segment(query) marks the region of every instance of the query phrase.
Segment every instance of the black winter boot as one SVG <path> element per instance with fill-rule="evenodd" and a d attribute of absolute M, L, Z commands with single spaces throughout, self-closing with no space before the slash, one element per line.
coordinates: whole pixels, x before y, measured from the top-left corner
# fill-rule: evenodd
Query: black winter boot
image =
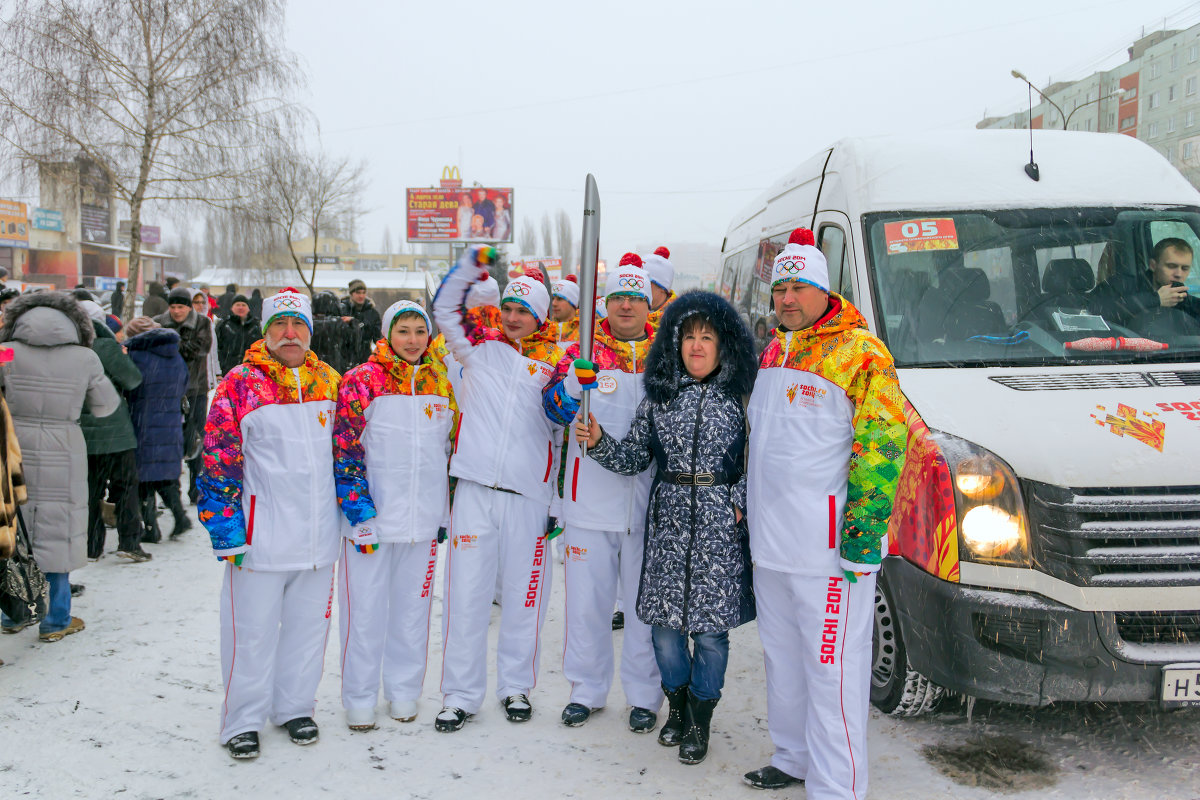
<path fill-rule="evenodd" d="M 679 746 L 685 732 L 685 715 L 689 694 L 686 685 L 673 691 L 668 690 L 664 685 L 663 689 L 669 706 L 668 716 L 661 729 L 658 738 L 660 745 L 674 747 Z"/>
<path fill-rule="evenodd" d="M 690 696 L 688 703 L 688 725 L 680 746 L 679 761 L 685 764 L 699 764 L 705 759 L 708 751 L 711 717 L 719 700 L 700 700 Z"/>

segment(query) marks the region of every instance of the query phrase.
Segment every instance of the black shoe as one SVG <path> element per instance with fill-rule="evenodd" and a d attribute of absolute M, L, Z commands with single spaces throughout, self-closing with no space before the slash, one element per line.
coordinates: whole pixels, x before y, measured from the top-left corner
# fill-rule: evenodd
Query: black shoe
<path fill-rule="evenodd" d="M 175 527 L 170 535 L 170 539 L 174 540 L 179 538 L 180 536 L 193 527 L 191 521 L 186 516 L 175 519 Z"/>
<path fill-rule="evenodd" d="M 140 563 L 148 561 L 152 559 L 152 555 L 143 550 L 139 544 L 136 548 L 120 549 L 115 552 L 117 556 L 128 560 L 133 563 Z"/>
<path fill-rule="evenodd" d="M 649 709 L 638 707 L 633 707 L 630 712 L 629 719 L 629 729 L 635 733 L 647 733 L 653 730 L 657 722 L 657 714 Z"/>
<path fill-rule="evenodd" d="M 300 717 L 287 721 L 284 725 L 292 742 L 299 745 L 308 745 L 317 742 L 319 738 L 319 730 L 315 721 L 310 717 Z"/>
<path fill-rule="evenodd" d="M 679 759 L 681 763 L 692 765 L 701 763 L 707 756 L 709 740 L 711 717 L 719 700 L 701 700 L 689 696 L 687 714 L 687 728 L 680 746 Z"/>
<path fill-rule="evenodd" d="M 623 611 L 615 611 L 612 617 L 612 630 L 620 630 L 624 628 L 625 620 Z"/>
<path fill-rule="evenodd" d="M 744 782 L 750 786 L 759 789 L 777 789 L 796 784 L 803 784 L 804 780 L 788 775 L 770 764 L 760 769 L 747 773 L 743 777 Z"/>
<path fill-rule="evenodd" d="M 161 532 L 156 528 L 154 529 L 145 531 L 141 538 L 141 542 L 155 544 L 160 543 L 162 539 Z"/>
<path fill-rule="evenodd" d="M 239 734 L 230 739 L 225 745 L 234 759 L 250 759 L 257 758 L 260 754 L 258 733 L 252 731 Z"/>
<path fill-rule="evenodd" d="M 668 717 L 662 728 L 658 737 L 658 741 L 661 745 L 673 747 L 679 745 L 685 732 L 684 719 L 688 695 L 688 689 L 687 685 L 671 692 L 663 686 L 669 706 Z"/>
<path fill-rule="evenodd" d="M 85 590 L 85 585 L 81 584 L 73 583 L 69 584 L 70 588 L 70 594 L 73 598 L 81 596 Z"/>
<path fill-rule="evenodd" d="M 507 718 L 510 722 L 518 723 L 530 720 L 532 715 L 532 708 L 530 702 L 525 694 L 518 694 L 505 697 L 502 703 L 504 707 Z"/>
<path fill-rule="evenodd" d="M 592 713 L 599 709 L 593 709 L 578 703 L 569 703 L 564 709 L 562 713 L 562 722 L 569 727 L 576 727 L 581 726 L 588 721 Z"/>
<path fill-rule="evenodd" d="M 452 732 L 460 730 L 463 726 L 473 715 L 469 714 L 461 709 L 450 707 L 444 707 L 435 719 L 435 730 L 439 732 Z"/>

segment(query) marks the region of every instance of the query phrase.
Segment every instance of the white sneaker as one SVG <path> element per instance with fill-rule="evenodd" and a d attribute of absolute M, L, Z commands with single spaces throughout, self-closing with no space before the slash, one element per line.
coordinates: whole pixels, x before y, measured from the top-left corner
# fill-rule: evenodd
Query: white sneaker
<path fill-rule="evenodd" d="M 416 701 L 399 701 L 390 703 L 389 716 L 401 722 L 411 722 L 415 720 L 418 712 Z"/>
<path fill-rule="evenodd" d="M 375 720 L 375 708 L 368 709 L 346 709 L 346 715 L 347 725 L 351 730 L 360 731 L 366 731 L 375 729 L 376 725 Z"/>

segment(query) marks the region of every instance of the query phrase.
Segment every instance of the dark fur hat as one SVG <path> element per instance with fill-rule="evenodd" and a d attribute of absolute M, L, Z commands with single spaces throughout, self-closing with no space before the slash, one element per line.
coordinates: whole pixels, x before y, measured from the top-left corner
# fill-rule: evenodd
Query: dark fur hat
<path fill-rule="evenodd" d="M 16 322 L 26 312 L 35 307 L 47 307 L 60 311 L 68 317 L 78 330 L 80 342 L 83 346 L 90 347 L 94 341 L 96 333 L 91 320 L 69 292 L 44 291 L 22 294 L 4 308 L 3 323 L 0 327 L 0 341 L 11 341 Z"/>
<path fill-rule="evenodd" d="M 682 294 L 668 306 L 661 320 L 657 335 L 647 358 L 644 382 L 647 395 L 654 403 L 665 403 L 674 398 L 686 373 L 680 353 L 682 324 L 689 316 L 700 315 L 707 319 L 716 331 L 719 343 L 720 370 L 713 380 L 714 384 L 730 395 L 738 396 L 750 394 L 757 371 L 752 335 L 734 308 L 723 298 L 713 293 L 697 290 Z"/>

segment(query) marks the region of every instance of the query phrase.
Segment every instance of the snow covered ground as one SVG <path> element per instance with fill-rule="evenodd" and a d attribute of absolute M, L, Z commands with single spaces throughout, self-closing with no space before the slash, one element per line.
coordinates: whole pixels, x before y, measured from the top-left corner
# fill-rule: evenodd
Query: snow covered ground
<path fill-rule="evenodd" d="M 344 726 L 339 699 L 336 612 L 316 714 L 323 736 L 315 747 L 294 747 L 279 729 L 265 731 L 259 760 L 235 763 L 215 739 L 222 690 L 218 653 L 217 599 L 222 566 L 211 557 L 206 535 L 195 529 L 182 541 L 149 546 L 155 560 L 141 565 L 124 564 L 111 554 L 72 575 L 88 587 L 73 607 L 88 629 L 57 644 L 41 644 L 32 630 L 0 638 L 0 785 L 5 798 L 191 798 L 250 797 L 445 798 L 538 797 L 803 798 L 802 788 L 764 795 L 741 784 L 741 773 L 766 763 L 772 750 L 765 724 L 764 676 L 759 642 L 753 624 L 734 631 L 725 696 L 715 714 L 712 749 L 704 764 L 685 768 L 651 736 L 634 736 L 625 726 L 627 711 L 616 687 L 607 709 L 582 728 L 566 729 L 558 720 L 568 689 L 561 676 L 562 596 L 556 577 L 532 722 L 510 725 L 498 705 L 490 705 L 458 734 L 435 734 L 431 720 L 439 707 L 440 597 L 436 602 L 425 695 L 417 722 L 405 725 L 380 716 L 380 730 L 353 734 Z M 1027 798 L 1200 798 L 1200 710 L 1164 714 L 1147 706 L 1108 708 L 1093 705 L 1039 710 L 980 703 L 970 724 L 957 708 L 920 720 L 890 720 L 873 711 L 870 740 L 872 798 L 993 798 L 989 770 L 954 769 L 955 782 L 924 757 L 925 746 L 958 746 L 975 740 L 1044 757 L 1045 767 L 1018 779 L 1005 796 Z"/>

